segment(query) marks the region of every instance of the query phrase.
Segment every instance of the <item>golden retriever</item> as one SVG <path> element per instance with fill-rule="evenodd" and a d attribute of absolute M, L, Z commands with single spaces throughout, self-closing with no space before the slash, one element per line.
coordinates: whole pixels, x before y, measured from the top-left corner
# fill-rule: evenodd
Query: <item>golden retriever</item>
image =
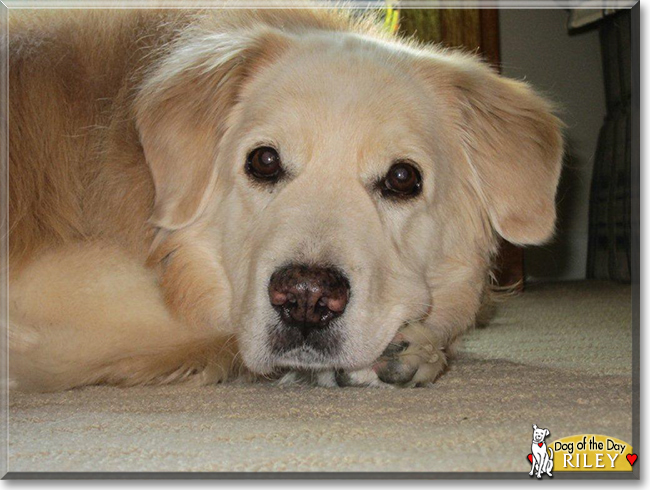
<path fill-rule="evenodd" d="M 283 380 L 307 379 L 325 385 L 422 385 L 434 380 L 444 368 L 459 336 L 473 325 L 485 295 L 491 263 L 500 236 L 516 244 L 541 244 L 554 233 L 555 196 L 563 152 L 561 125 L 550 104 L 523 83 L 502 78 L 475 57 L 392 37 L 368 17 L 358 18 L 344 10 L 277 9 L 271 10 L 121 10 L 10 12 L 10 381 L 22 390 L 58 390 L 99 383 L 127 385 L 186 381 L 213 383 L 237 377 L 284 376 Z"/>

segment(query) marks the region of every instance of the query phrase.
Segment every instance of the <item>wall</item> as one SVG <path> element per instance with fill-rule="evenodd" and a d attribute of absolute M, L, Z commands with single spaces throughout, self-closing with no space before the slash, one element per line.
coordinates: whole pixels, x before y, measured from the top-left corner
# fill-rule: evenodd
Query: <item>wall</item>
<path fill-rule="evenodd" d="M 596 30 L 569 36 L 566 27 L 569 12 L 559 9 L 532 10 L 528 9 L 501 9 L 500 14 L 501 57 L 503 74 L 515 78 L 524 79 L 558 103 L 562 109 L 560 116 L 567 125 L 567 156 L 558 194 L 558 232 L 554 241 L 544 246 L 526 249 L 524 257 L 526 275 L 529 280 L 544 279 L 579 279 L 585 277 L 587 256 L 589 195 L 593 162 L 598 133 L 605 114 L 605 105 L 598 34 Z"/>

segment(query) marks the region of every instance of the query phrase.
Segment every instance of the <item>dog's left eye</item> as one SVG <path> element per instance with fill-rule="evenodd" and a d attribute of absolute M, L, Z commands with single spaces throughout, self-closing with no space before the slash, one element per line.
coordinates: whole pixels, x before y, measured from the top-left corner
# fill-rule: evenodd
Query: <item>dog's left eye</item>
<path fill-rule="evenodd" d="M 408 198 L 416 196 L 421 192 L 422 186 L 422 178 L 418 169 L 412 164 L 407 161 L 399 161 L 393 164 L 386 175 L 380 183 L 380 187 L 383 197 L 389 197 Z"/>
<path fill-rule="evenodd" d="M 248 175 L 259 181 L 273 183 L 279 180 L 283 173 L 282 163 L 279 154 L 274 148 L 267 146 L 262 146 L 251 151 L 247 157 L 245 169 Z"/>

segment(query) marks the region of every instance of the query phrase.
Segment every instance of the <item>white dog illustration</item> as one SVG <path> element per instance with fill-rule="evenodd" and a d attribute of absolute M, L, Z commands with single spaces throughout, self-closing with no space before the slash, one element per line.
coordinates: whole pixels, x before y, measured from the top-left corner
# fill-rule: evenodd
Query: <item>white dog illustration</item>
<path fill-rule="evenodd" d="M 553 450 L 549 447 L 550 456 L 548 452 L 544 440 L 550 433 L 548 429 L 543 429 L 539 428 L 534 423 L 533 428 L 533 438 L 531 447 L 533 459 L 532 462 L 532 467 L 529 475 L 532 476 L 537 468 L 537 478 L 541 480 L 541 476 L 544 472 L 550 477 L 552 477 L 553 463 Z"/>

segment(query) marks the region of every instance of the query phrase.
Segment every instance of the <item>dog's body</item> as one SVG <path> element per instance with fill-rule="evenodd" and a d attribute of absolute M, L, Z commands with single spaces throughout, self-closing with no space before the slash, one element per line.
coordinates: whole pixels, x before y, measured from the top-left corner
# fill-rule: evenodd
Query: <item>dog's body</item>
<path fill-rule="evenodd" d="M 278 367 L 346 371 L 351 379 L 371 379 L 379 371 L 388 382 L 425 382 L 438 376 L 456 339 L 473 324 L 482 301 L 498 234 L 516 243 L 539 243 L 551 235 L 555 218 L 554 197 L 563 153 L 559 125 L 547 104 L 522 84 L 502 79 L 472 58 L 392 41 L 369 21 L 355 21 L 340 13 L 323 10 L 215 11 L 203 12 L 130 10 L 116 11 L 10 13 L 10 377 L 22 389 L 55 390 L 101 382 L 126 385 L 190 379 L 213 383 L 239 373 L 242 364 L 253 373 L 268 374 Z M 315 285 L 325 312 L 300 338 L 292 322 L 290 286 Z M 249 167 L 261 145 L 265 162 L 281 157 L 282 163 L 272 180 Z M 306 272 L 283 290 L 273 290 L 274 272 L 296 264 Z M 370 367 L 401 327 L 397 339 L 407 349 Z M 322 279 L 336 274 L 338 297 L 333 298 Z"/>
<path fill-rule="evenodd" d="M 528 475 L 533 476 L 536 469 L 537 471 L 536 477 L 541 480 L 541 475 L 545 473 L 550 477 L 552 477 L 553 463 L 553 450 L 546 446 L 545 439 L 549 434 L 548 429 L 540 429 L 535 425 L 533 425 L 533 437 L 531 447 L 533 458 L 531 470 Z"/>

